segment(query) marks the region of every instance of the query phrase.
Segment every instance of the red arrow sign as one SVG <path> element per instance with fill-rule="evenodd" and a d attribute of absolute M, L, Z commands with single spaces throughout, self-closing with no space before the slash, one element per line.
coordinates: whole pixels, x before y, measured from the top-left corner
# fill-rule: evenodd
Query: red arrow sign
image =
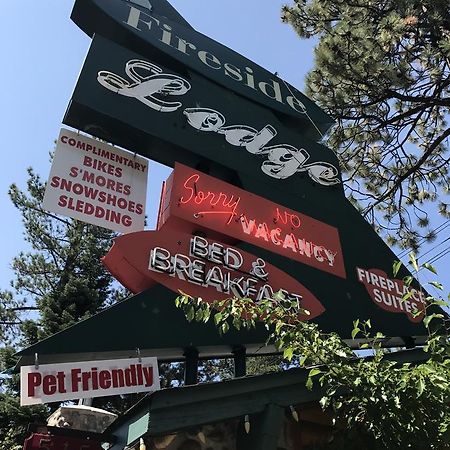
<path fill-rule="evenodd" d="M 257 301 L 267 298 L 273 298 L 274 294 L 281 290 L 286 300 L 297 301 L 300 307 L 308 311 L 310 315 L 302 315 L 305 320 L 316 317 L 324 312 L 324 308 L 317 298 L 300 283 L 292 277 L 261 259 L 234 247 L 215 241 L 164 228 L 163 230 L 132 233 L 115 238 L 113 247 L 103 259 L 103 263 L 114 276 L 133 293 L 141 292 L 156 283 L 162 284 L 175 292 L 183 291 L 195 297 L 200 297 L 207 301 L 220 300 L 231 297 L 247 297 Z"/>

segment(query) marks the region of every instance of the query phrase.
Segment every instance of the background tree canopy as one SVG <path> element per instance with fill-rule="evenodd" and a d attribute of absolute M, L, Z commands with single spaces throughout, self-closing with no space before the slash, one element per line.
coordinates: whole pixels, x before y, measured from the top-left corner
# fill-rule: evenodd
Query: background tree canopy
<path fill-rule="evenodd" d="M 316 65 L 307 78 L 307 93 L 338 121 L 327 140 L 328 145 L 336 151 L 341 160 L 347 192 L 366 218 L 388 237 L 391 243 L 399 242 L 404 246 L 416 249 L 421 237 L 434 238 L 429 226 L 427 202 L 437 202 L 438 211 L 446 218 L 450 218 L 450 210 L 444 196 L 450 188 L 448 142 L 450 128 L 447 123 L 450 106 L 450 6 L 448 0 L 295 0 L 295 4 L 283 7 L 282 16 L 302 37 L 319 39 L 315 52 Z"/>
<path fill-rule="evenodd" d="M 47 213 L 41 208 L 45 185 L 33 170 L 29 168 L 26 192 L 14 185 L 10 186 L 9 195 L 14 205 L 21 212 L 25 238 L 31 250 L 19 254 L 11 263 L 15 277 L 9 290 L 0 290 L 0 371 L 14 367 L 17 361 L 14 355 L 17 349 L 30 345 L 79 321 L 96 313 L 126 294 L 114 284 L 114 279 L 102 265 L 101 258 L 107 251 L 115 234 L 111 231 Z M 34 422 L 45 423 L 49 413 L 60 405 L 20 407 L 19 394 L 19 374 L 9 377 L 0 377 L 0 450 L 14 450 L 22 448 L 28 424 Z M 126 407 L 132 404 L 121 402 Z M 118 405 L 111 405 L 112 410 Z"/>
<path fill-rule="evenodd" d="M 22 191 L 15 185 L 10 186 L 9 195 L 14 205 L 21 212 L 24 229 L 24 238 L 30 246 L 30 251 L 20 253 L 11 263 L 16 278 L 11 282 L 11 291 L 0 291 L 0 339 L 12 338 L 23 347 L 64 329 L 82 319 L 91 316 L 116 300 L 123 292 L 114 285 L 114 279 L 101 263 L 101 257 L 105 255 L 115 234 L 111 231 L 45 212 L 42 208 L 42 203 L 45 187 L 39 176 L 33 170 L 28 169 L 27 192 Z M 30 311 L 37 311 L 30 317 Z"/>

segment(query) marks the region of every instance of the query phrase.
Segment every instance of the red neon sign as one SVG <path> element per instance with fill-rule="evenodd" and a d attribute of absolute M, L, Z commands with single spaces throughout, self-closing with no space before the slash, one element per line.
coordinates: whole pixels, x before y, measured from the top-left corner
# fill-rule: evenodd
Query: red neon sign
<path fill-rule="evenodd" d="M 176 223 L 178 219 L 190 222 L 195 228 L 209 230 L 255 245 L 346 279 L 344 263 L 338 230 L 334 227 L 250 193 L 222 181 L 177 163 L 175 169 L 167 182 L 166 194 L 163 199 L 161 223 L 170 222 Z"/>
<path fill-rule="evenodd" d="M 284 299 L 290 306 L 292 301 L 300 308 L 307 310 L 309 314 L 300 314 L 301 319 L 308 320 L 316 317 L 324 312 L 324 307 L 313 294 L 294 278 L 263 260 L 232 246 L 198 236 L 194 236 L 164 227 L 162 230 L 131 233 L 116 238 L 110 252 L 103 258 L 103 262 L 113 276 L 134 293 L 139 293 L 157 283 L 163 285 L 177 293 L 183 291 L 207 301 L 219 300 L 231 297 L 248 297 L 257 302 L 263 299 L 272 299 L 277 292 L 282 291 Z"/>

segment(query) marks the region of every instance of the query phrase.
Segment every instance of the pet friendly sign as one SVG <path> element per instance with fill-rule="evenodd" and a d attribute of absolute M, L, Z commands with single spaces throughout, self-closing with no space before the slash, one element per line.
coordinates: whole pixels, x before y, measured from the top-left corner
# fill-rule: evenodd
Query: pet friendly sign
<path fill-rule="evenodd" d="M 154 391 L 160 389 L 158 367 L 156 358 L 108 360 L 90 362 L 83 362 L 21 367 L 21 405 L 42 404 L 84 398 L 89 398 Z"/>
<path fill-rule="evenodd" d="M 85 222 L 113 230 L 122 233 L 144 230 L 146 193 L 147 189 L 148 161 L 144 158 L 117 148 L 105 143 L 62 128 L 58 141 L 48 183 L 46 188 L 43 205 L 44 209 Z"/>

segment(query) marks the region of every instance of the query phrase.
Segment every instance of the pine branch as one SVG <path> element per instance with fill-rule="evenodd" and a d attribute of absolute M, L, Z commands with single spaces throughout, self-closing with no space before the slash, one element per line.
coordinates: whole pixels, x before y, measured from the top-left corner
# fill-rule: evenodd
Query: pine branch
<path fill-rule="evenodd" d="M 433 152 L 446 138 L 450 136 L 450 127 L 444 133 L 431 144 L 423 154 L 421 158 L 403 174 L 394 182 L 393 186 L 389 189 L 373 204 L 364 212 L 364 216 L 371 211 L 379 204 L 394 194 L 398 190 L 400 186 L 406 179 L 419 170 Z"/>

